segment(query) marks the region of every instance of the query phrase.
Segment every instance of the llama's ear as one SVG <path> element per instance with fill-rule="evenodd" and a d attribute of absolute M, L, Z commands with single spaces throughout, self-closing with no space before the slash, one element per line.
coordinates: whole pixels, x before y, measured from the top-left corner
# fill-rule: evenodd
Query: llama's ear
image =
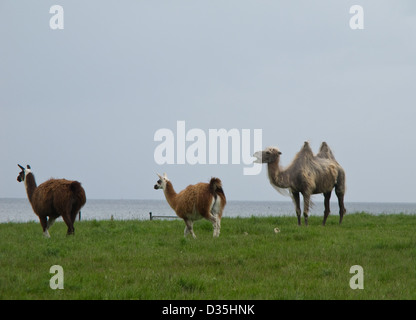
<path fill-rule="evenodd" d="M 163 178 L 166 179 L 167 179 L 167 177 L 166 173 L 163 173 Z"/>
<path fill-rule="evenodd" d="M 164 178 L 158 173 L 156 173 L 160 180 L 162 180 Z"/>
<path fill-rule="evenodd" d="M 27 165 L 27 169 L 31 169 L 30 165 Z"/>
<path fill-rule="evenodd" d="M 23 171 L 25 171 L 25 168 L 19 164 L 18 163 L 18 167 Z"/>

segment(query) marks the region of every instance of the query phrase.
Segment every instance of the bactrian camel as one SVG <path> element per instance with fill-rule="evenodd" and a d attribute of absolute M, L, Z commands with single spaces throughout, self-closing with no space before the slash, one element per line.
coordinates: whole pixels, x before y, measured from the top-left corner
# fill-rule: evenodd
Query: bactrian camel
<path fill-rule="evenodd" d="M 322 143 L 318 154 L 314 155 L 308 142 L 305 142 L 302 148 L 297 154 L 291 164 L 285 169 L 281 168 L 279 164 L 281 153 L 278 148 L 268 146 L 265 150 L 256 152 L 253 156 L 257 158 L 254 162 L 259 163 L 267 163 L 268 169 L 268 175 L 271 185 L 280 192 L 289 191 L 295 205 L 296 212 L 299 226 L 301 223 L 300 193 L 304 200 L 304 215 L 305 225 L 308 225 L 308 215 L 311 195 L 323 193 L 324 197 L 324 207 L 325 205 L 323 224 L 324 226 L 330 211 L 330 201 L 331 193 L 334 188 L 338 199 L 340 220 L 339 221 L 340 225 L 346 212 L 344 205 L 345 183 L 345 173 L 343 169 L 336 160 L 332 152 L 325 141 Z"/>
<path fill-rule="evenodd" d="M 204 218 L 212 222 L 214 230 L 213 235 L 214 237 L 218 237 L 220 233 L 221 223 L 221 219 L 226 202 L 226 198 L 222 188 L 221 180 L 217 178 L 211 178 L 210 183 L 198 183 L 194 185 L 190 185 L 180 192 L 176 193 L 171 182 L 165 174 L 162 176 L 158 174 L 159 179 L 154 186 L 154 189 L 163 189 L 167 201 L 173 210 L 176 212 L 177 216 L 183 219 L 186 225 L 184 232 L 184 236 L 190 233 L 195 239 L 196 236 L 193 230 L 193 222 L 202 218 Z"/>

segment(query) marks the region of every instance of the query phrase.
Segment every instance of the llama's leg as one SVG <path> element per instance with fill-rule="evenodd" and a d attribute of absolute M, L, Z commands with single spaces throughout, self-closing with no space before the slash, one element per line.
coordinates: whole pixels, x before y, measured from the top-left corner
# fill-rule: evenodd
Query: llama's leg
<path fill-rule="evenodd" d="M 303 192 L 304 207 L 304 211 L 303 213 L 306 227 L 308 224 L 308 215 L 310 203 L 310 194 L 304 193 Z"/>
<path fill-rule="evenodd" d="M 47 222 L 47 229 L 49 229 L 54 223 L 56 219 L 56 218 L 49 217 L 48 221 Z"/>
<path fill-rule="evenodd" d="M 300 197 L 299 192 L 293 192 L 292 194 L 294 205 L 295 203 L 295 208 L 298 221 L 298 224 L 300 227 L 301 223 L 301 214 L 300 201 Z"/>
<path fill-rule="evenodd" d="M 209 213 L 206 217 L 206 219 L 210 221 L 212 223 L 213 227 L 213 237 L 218 237 L 220 232 L 220 225 L 219 218 L 217 214 L 213 214 Z"/>
<path fill-rule="evenodd" d="M 200 211 L 201 216 L 212 223 L 213 227 L 213 237 L 218 237 L 219 235 L 218 215 L 218 207 L 216 206 L 216 202 L 214 198 L 212 196 L 212 200 L 209 208 L 205 207 L 201 208 Z"/>
<path fill-rule="evenodd" d="M 220 231 L 220 219 L 218 215 L 212 215 L 210 219 L 211 223 L 212 221 L 214 231 L 213 232 L 213 237 L 219 237 Z"/>
<path fill-rule="evenodd" d="M 221 218 L 218 214 L 216 217 L 217 221 L 217 236 L 218 238 L 220 234 L 221 224 Z"/>
<path fill-rule="evenodd" d="M 339 223 L 340 224 L 342 223 L 343 217 L 346 212 L 346 210 L 344 204 L 344 193 L 336 190 L 336 194 L 338 198 L 338 202 L 340 210 L 339 211 L 340 218 Z"/>
<path fill-rule="evenodd" d="M 331 192 L 327 192 L 329 193 L 324 193 L 325 200 L 324 201 L 325 210 L 324 213 L 324 217 L 322 225 L 325 226 L 327 218 L 330 213 L 330 202 Z"/>
<path fill-rule="evenodd" d="M 193 230 L 193 221 L 191 220 L 184 220 L 186 225 L 184 232 L 184 236 L 186 236 L 189 232 L 195 240 L 196 236 Z"/>
<path fill-rule="evenodd" d="M 48 231 L 48 225 L 47 218 L 46 216 L 44 217 L 39 217 L 40 222 L 43 230 L 43 234 L 46 238 L 50 238 L 50 235 Z"/>
<path fill-rule="evenodd" d="M 67 231 L 67 235 L 73 235 L 74 233 L 74 229 L 71 217 L 69 211 L 68 211 L 63 214 L 62 213 L 62 217 L 68 228 Z"/>
<path fill-rule="evenodd" d="M 205 214 L 206 218 L 212 222 L 214 231 L 213 232 L 213 236 L 215 237 L 219 237 L 221 225 L 221 219 L 222 213 L 220 201 L 221 201 L 219 197 L 217 199 L 213 198 L 210 211 Z"/>
<path fill-rule="evenodd" d="M 71 214 L 71 221 L 73 225 L 76 219 L 76 216 L 78 212 L 78 210 L 74 211 L 72 211 Z"/>
<path fill-rule="evenodd" d="M 191 220 L 191 223 L 190 232 L 193 238 L 196 239 L 196 236 L 193 230 L 193 223 Z"/>
<path fill-rule="evenodd" d="M 74 207 L 76 208 L 72 208 L 71 215 L 71 222 L 73 226 L 74 226 L 74 225 L 76 218 L 77 214 L 80 213 L 80 208 Z"/>

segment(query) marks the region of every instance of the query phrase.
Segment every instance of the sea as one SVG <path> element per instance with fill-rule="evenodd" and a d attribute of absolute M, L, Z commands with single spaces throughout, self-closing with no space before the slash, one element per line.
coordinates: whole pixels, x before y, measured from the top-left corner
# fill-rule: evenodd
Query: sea
<path fill-rule="evenodd" d="M 81 211 L 81 220 L 149 220 L 151 215 L 153 219 L 170 219 L 176 216 L 174 211 L 170 207 L 165 200 L 109 200 L 89 199 Z M 228 201 L 222 217 L 281 216 L 296 216 L 293 203 L 290 201 Z M 0 223 L 38 221 L 37 217 L 34 213 L 27 198 L 0 198 Z M 416 203 L 382 203 L 360 202 L 345 202 L 347 213 L 365 212 L 374 215 L 387 214 L 416 214 Z M 310 216 L 323 216 L 324 206 L 323 201 L 315 201 L 309 213 Z M 331 215 L 338 215 L 338 204 L 335 202 L 331 202 Z"/>

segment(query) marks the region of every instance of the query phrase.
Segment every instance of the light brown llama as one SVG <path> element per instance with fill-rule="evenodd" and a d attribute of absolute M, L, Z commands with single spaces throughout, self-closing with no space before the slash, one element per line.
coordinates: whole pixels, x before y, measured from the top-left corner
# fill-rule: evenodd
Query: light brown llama
<path fill-rule="evenodd" d="M 39 218 L 43 231 L 45 237 L 50 237 L 48 230 L 59 216 L 61 215 L 68 228 L 67 235 L 74 235 L 74 224 L 76 216 L 86 202 L 86 197 L 85 192 L 81 185 L 78 181 L 71 181 L 64 179 L 49 179 L 37 187 L 35 178 L 29 165 L 25 168 L 20 165 L 17 165 L 22 169 L 17 178 L 18 183 L 24 181 L 28 198 L 35 213 Z"/>
<path fill-rule="evenodd" d="M 176 212 L 177 216 L 183 219 L 186 225 L 184 232 L 185 237 L 189 232 L 195 239 L 196 236 L 193 230 L 193 222 L 202 218 L 204 218 L 212 222 L 214 230 L 213 235 L 215 237 L 219 237 L 221 225 L 221 220 L 224 208 L 226 204 L 226 198 L 222 188 L 222 183 L 220 179 L 212 177 L 209 183 L 199 183 L 194 185 L 190 185 L 179 193 L 176 193 L 172 184 L 165 174 L 162 176 L 158 174 L 159 179 L 153 189 L 163 189 L 167 201 L 173 210 Z"/>
<path fill-rule="evenodd" d="M 323 223 L 324 226 L 330 211 L 329 205 L 332 189 L 334 189 L 337 196 L 340 210 L 339 213 L 340 217 L 339 222 L 340 225 L 346 210 L 344 206 L 345 182 L 345 173 L 343 169 L 336 160 L 326 142 L 322 143 L 319 153 L 315 156 L 312 151 L 307 141 L 297 154 L 292 162 L 286 169 L 282 169 L 279 164 L 281 152 L 276 147 L 268 147 L 263 151 L 259 151 L 254 154 L 257 163 L 267 163 L 268 167 L 268 174 L 271 185 L 280 192 L 288 189 L 295 205 L 299 225 L 301 225 L 300 192 L 303 196 L 304 202 L 304 214 L 305 224 L 308 225 L 308 216 L 311 195 L 316 194 L 323 193 L 325 198 L 324 203 L 325 207 Z"/>

